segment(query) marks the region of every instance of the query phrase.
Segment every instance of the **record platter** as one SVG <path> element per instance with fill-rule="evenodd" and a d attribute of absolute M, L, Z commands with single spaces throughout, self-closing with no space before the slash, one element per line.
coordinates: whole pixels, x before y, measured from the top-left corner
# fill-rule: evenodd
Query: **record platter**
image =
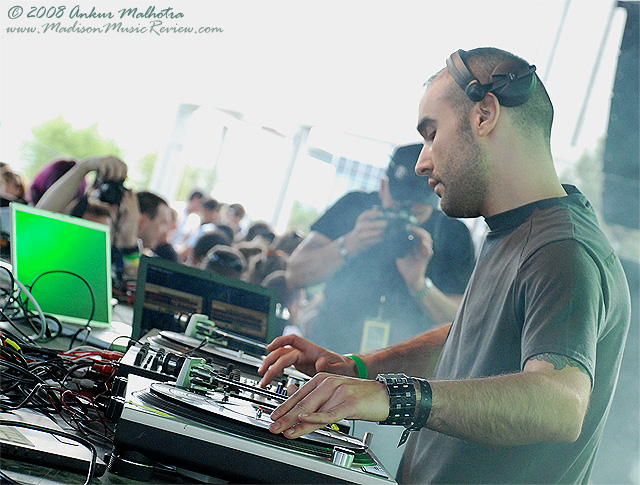
<path fill-rule="evenodd" d="M 279 393 L 259 388 L 256 382 L 246 378 L 241 382 L 215 376 L 212 387 L 206 390 L 198 386 L 191 388 L 178 387 L 173 383 L 156 382 L 137 375 L 130 375 L 124 407 L 116 425 L 114 455 L 133 450 L 154 461 L 167 465 L 173 465 L 236 483 L 394 483 L 390 475 L 362 440 L 329 427 L 323 428 L 297 439 L 292 440 L 270 433 L 267 428 L 271 422 L 269 415 L 285 398 Z"/>

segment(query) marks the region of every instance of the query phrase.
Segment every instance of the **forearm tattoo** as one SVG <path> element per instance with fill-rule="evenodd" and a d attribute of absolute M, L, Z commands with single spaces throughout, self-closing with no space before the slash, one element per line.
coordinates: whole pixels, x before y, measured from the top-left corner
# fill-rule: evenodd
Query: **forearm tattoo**
<path fill-rule="evenodd" d="M 539 354 L 531 358 L 541 361 L 545 361 L 549 362 L 553 364 L 556 370 L 561 370 L 567 366 L 576 367 L 580 370 L 585 374 L 590 377 L 590 375 L 586 369 L 582 364 L 575 360 L 570 358 L 563 355 L 557 354 L 546 353 L 542 354 Z"/>

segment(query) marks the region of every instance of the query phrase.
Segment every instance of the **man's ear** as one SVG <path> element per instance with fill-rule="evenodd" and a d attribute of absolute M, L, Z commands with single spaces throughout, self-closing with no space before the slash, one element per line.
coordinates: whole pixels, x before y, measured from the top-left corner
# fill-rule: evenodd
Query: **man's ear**
<path fill-rule="evenodd" d="M 484 99 L 476 103 L 472 116 L 472 125 L 480 136 L 487 136 L 495 127 L 499 118 L 501 108 L 496 96 L 492 93 L 487 93 Z"/>

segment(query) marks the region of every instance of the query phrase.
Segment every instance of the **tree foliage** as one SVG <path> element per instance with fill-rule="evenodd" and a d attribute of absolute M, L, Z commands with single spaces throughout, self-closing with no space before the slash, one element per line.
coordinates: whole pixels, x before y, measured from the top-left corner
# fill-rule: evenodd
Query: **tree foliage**
<path fill-rule="evenodd" d="M 94 124 L 84 129 L 75 129 L 61 116 L 32 128 L 32 139 L 24 142 L 21 147 L 21 157 L 25 161 L 24 170 L 25 175 L 30 181 L 45 166 L 52 161 L 57 159 L 80 160 L 91 156 L 110 155 L 122 158 L 122 151 L 114 140 L 103 138 L 98 131 L 98 126 Z"/>
<path fill-rule="evenodd" d="M 129 164 L 127 187 L 128 187 L 137 191 L 147 190 L 150 184 L 151 178 L 157 157 L 157 153 L 149 153 L 138 160 L 133 164 Z"/>
<path fill-rule="evenodd" d="M 298 230 L 308 234 L 311 226 L 320 216 L 319 211 L 313 207 L 303 204 L 296 200 L 294 202 L 287 226 L 287 229 L 292 230 Z"/>
<path fill-rule="evenodd" d="M 210 194 L 215 186 L 217 179 L 217 171 L 214 169 L 210 169 L 198 167 L 185 166 L 175 200 L 183 201 L 187 201 L 193 190 L 198 189 L 202 191 L 206 194 Z"/>

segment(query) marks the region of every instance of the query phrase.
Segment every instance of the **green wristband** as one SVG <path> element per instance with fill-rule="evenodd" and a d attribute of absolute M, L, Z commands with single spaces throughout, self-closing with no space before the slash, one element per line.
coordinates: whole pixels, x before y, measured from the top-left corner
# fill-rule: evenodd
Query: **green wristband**
<path fill-rule="evenodd" d="M 346 354 L 345 357 L 349 358 L 354 361 L 355 364 L 358 371 L 358 377 L 361 379 L 368 379 L 368 371 L 365 363 L 362 358 L 356 355 L 350 354 Z"/>

